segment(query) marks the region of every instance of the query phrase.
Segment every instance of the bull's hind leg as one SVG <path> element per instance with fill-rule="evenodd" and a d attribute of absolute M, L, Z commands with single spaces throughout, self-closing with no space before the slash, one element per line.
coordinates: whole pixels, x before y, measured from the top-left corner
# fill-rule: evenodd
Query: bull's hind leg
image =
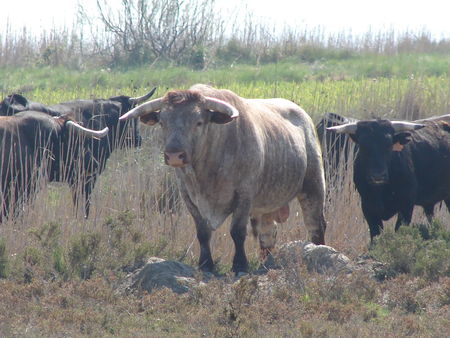
<path fill-rule="evenodd" d="M 260 257 L 263 262 L 272 252 L 275 246 L 276 240 L 277 229 L 274 220 L 268 215 L 264 215 L 259 217 L 251 219 L 251 223 L 253 231 L 254 236 L 258 237 L 260 248 Z"/>
<path fill-rule="evenodd" d="M 424 211 L 428 221 L 430 223 L 432 222 L 434 215 L 434 204 L 429 205 L 423 206 Z"/>
<path fill-rule="evenodd" d="M 246 237 L 247 231 L 247 225 L 250 215 L 250 207 L 251 203 L 249 199 L 242 196 L 237 196 L 237 206 L 233 213 L 231 225 L 230 233 L 235 245 L 235 254 L 233 260 L 233 264 L 232 269 L 236 274 L 236 275 L 240 272 L 248 272 L 248 263 L 245 251 L 245 247 L 244 245 Z"/>

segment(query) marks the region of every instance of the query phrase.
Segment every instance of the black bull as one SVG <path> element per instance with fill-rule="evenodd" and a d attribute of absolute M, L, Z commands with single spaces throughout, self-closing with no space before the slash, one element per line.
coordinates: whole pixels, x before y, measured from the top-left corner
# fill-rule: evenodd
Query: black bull
<path fill-rule="evenodd" d="M 354 164 L 354 183 L 361 197 L 362 208 L 365 218 L 369 225 L 371 239 L 378 235 L 383 227 L 383 220 L 387 220 L 398 213 L 398 217 L 395 227 L 396 231 L 402 223 L 410 224 L 414 205 L 422 206 L 429 219 L 433 216 L 435 204 L 444 200 L 450 212 L 450 126 L 445 120 L 445 116 L 426 120 L 421 120 L 423 124 L 407 122 L 382 120 L 359 121 L 328 128 L 340 134 L 348 134 L 359 147 Z"/>
<path fill-rule="evenodd" d="M 28 200 L 36 190 L 40 177 L 51 179 L 58 175 L 59 169 L 71 161 L 71 155 L 75 152 L 69 145 L 76 139 L 80 138 L 87 139 L 104 137 L 109 132 L 107 128 L 98 132 L 85 128 L 70 120 L 68 116 L 53 117 L 41 112 L 27 111 L 12 116 L 0 117 L 0 138 L 1 142 L 0 157 L 0 165 L 1 177 L 0 181 L 1 203 L 0 221 L 6 216 L 16 214 L 20 209 L 20 205 Z"/>
<path fill-rule="evenodd" d="M 347 134 L 340 134 L 326 129 L 329 128 L 342 125 L 353 122 L 357 122 L 357 119 L 348 117 L 334 113 L 325 113 L 318 123 L 316 125 L 316 130 L 321 144 L 324 162 L 324 167 L 328 178 L 332 178 L 337 169 L 341 166 L 346 169 L 349 159 L 353 159 L 358 149 L 358 144 L 354 143 Z M 419 123 L 430 121 L 441 121 L 450 122 L 450 115 L 443 115 L 413 121 Z"/>
<path fill-rule="evenodd" d="M 70 101 L 48 106 L 41 103 L 29 101 L 20 94 L 11 94 L 0 103 L 0 115 L 11 115 L 32 110 L 43 112 L 50 116 L 59 116 L 66 115 L 88 128 L 96 130 L 108 127 L 109 131 L 107 137 L 100 139 L 84 139 L 81 145 L 75 140 L 68 144 L 71 162 L 66 161 L 62 167 L 51 175 L 50 180 L 67 182 L 71 186 L 74 203 L 76 206 L 81 196 L 83 200 L 85 217 L 89 216 L 90 206 L 90 197 L 98 176 L 104 170 L 107 160 L 114 149 L 118 147 L 136 147 L 141 145 L 141 138 L 136 121 L 119 121 L 119 117 L 127 112 L 137 105 L 142 103 L 151 97 L 157 88 L 153 88 L 150 92 L 143 96 L 134 98 L 123 95 L 107 99 L 79 100 Z"/>

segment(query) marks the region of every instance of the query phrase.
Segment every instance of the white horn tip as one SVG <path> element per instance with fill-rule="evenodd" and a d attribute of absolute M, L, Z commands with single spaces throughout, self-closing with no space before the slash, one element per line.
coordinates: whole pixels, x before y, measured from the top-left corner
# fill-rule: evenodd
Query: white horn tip
<path fill-rule="evenodd" d="M 109 129 L 110 128 L 106 127 L 105 128 L 99 131 L 99 137 L 101 138 L 107 135 L 109 131 Z"/>
<path fill-rule="evenodd" d="M 129 112 L 119 117 L 119 120 L 122 121 L 128 120 L 130 118 L 129 114 L 130 116 Z"/>
<path fill-rule="evenodd" d="M 334 126 L 332 127 L 327 127 L 326 130 L 333 131 L 337 131 L 339 130 L 341 126 Z"/>

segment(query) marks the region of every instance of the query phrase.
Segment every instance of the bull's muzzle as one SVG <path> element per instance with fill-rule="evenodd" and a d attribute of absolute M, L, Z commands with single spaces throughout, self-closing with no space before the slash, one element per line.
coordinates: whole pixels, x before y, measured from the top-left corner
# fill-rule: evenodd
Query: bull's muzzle
<path fill-rule="evenodd" d="M 379 173 L 373 173 L 369 176 L 369 180 L 370 184 L 375 185 L 382 185 L 387 183 L 389 178 L 389 177 L 387 172 L 381 172 Z"/>
<path fill-rule="evenodd" d="M 164 153 L 165 163 L 170 166 L 179 168 L 184 166 L 188 163 L 187 158 L 187 154 L 183 151 L 179 152 L 166 152 Z"/>

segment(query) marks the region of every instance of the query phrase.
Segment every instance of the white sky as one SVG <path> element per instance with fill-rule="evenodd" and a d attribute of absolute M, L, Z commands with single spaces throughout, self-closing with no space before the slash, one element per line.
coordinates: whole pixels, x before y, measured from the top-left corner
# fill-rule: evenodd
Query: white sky
<path fill-rule="evenodd" d="M 418 31 L 425 29 L 431 33 L 437 38 L 450 38 L 450 0 L 310 0 L 216 0 L 217 5 L 225 10 L 234 10 L 234 14 L 243 12 L 235 10 L 244 8 L 242 4 L 246 3 L 249 11 L 256 17 L 260 17 L 281 24 L 305 25 L 311 28 L 320 26 L 328 32 L 333 33 L 351 30 L 355 34 L 367 33 L 370 29 L 375 32 L 393 29 L 400 32 L 407 30 Z M 0 32 L 4 32 L 8 21 L 13 29 L 19 29 L 26 25 L 33 32 L 39 33 L 40 30 L 63 26 L 70 28 L 76 16 L 77 6 L 78 1 L 95 10 L 95 0 L 2 0 L 0 8 Z M 109 0 L 111 6 L 121 0 Z"/>

